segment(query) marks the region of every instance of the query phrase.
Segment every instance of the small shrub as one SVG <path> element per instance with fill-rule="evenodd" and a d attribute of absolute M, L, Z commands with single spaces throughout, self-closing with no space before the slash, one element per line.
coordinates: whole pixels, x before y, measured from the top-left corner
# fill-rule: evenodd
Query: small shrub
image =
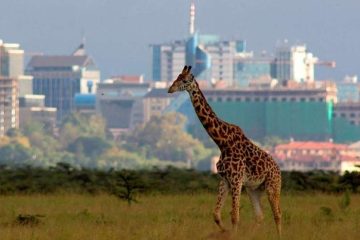
<path fill-rule="evenodd" d="M 144 184 L 140 179 L 134 172 L 130 171 L 123 170 L 123 171 L 117 173 L 115 179 L 115 180 L 112 185 L 112 193 L 119 198 L 127 201 L 129 206 L 134 202 L 139 202 L 135 199 L 135 195 L 139 190 L 144 189 Z"/>
<path fill-rule="evenodd" d="M 333 222 L 337 219 L 335 219 L 335 215 L 332 208 L 325 206 L 323 206 L 319 208 L 320 212 L 320 216 L 315 217 L 315 223 L 319 226 L 323 225 L 324 224 L 328 224 Z"/>
<path fill-rule="evenodd" d="M 24 214 L 20 214 L 16 217 L 15 224 L 15 225 L 28 226 L 33 227 L 38 225 L 42 223 L 42 220 L 41 222 L 40 218 L 45 216 L 41 215 L 36 215 Z"/>
<path fill-rule="evenodd" d="M 87 210 L 89 209 L 85 209 L 77 213 L 76 217 L 82 219 L 91 219 L 93 217 L 92 214 Z"/>
<path fill-rule="evenodd" d="M 351 202 L 350 193 L 348 189 L 344 192 L 344 193 L 341 200 L 340 199 L 339 206 L 342 211 L 345 211 L 349 206 Z"/>
<path fill-rule="evenodd" d="M 95 223 L 99 225 L 103 225 L 112 224 L 113 222 L 106 218 L 104 214 L 101 214 L 95 218 Z"/>
<path fill-rule="evenodd" d="M 333 212 L 331 208 L 329 207 L 322 206 L 321 208 L 320 206 L 320 211 L 322 215 L 327 217 L 331 217 L 333 216 Z"/>

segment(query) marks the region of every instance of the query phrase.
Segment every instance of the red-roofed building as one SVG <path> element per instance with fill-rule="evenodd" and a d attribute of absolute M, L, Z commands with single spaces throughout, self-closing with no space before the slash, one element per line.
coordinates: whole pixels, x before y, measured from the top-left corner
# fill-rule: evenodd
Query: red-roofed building
<path fill-rule="evenodd" d="M 312 141 L 304 142 L 293 141 L 286 144 L 281 144 L 275 147 L 273 155 L 277 160 L 282 170 L 289 171 L 309 171 L 317 169 L 332 171 L 343 172 L 350 169 L 353 171 L 355 165 L 360 164 L 360 157 L 355 154 L 348 145 L 342 144 L 338 144 L 331 142 L 314 142 Z"/>
<path fill-rule="evenodd" d="M 140 84 L 144 83 L 144 76 L 142 75 L 121 75 L 119 76 L 114 76 L 110 78 L 115 82 L 130 83 L 136 84 Z"/>
<path fill-rule="evenodd" d="M 348 145 L 342 144 L 338 144 L 331 142 L 315 142 L 311 141 L 303 142 L 293 141 L 286 144 L 282 144 L 275 147 L 275 154 L 280 156 L 289 158 L 290 157 L 298 155 L 301 156 L 335 156 L 339 154 L 343 155 L 344 154 L 348 154 L 350 151 Z"/>

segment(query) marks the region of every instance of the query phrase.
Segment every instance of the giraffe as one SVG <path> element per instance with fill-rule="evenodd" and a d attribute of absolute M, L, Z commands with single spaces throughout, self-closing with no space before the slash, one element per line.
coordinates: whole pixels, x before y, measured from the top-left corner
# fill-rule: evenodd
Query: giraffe
<path fill-rule="evenodd" d="M 226 196 L 230 190 L 232 198 L 231 220 L 233 228 L 236 231 L 239 220 L 239 209 L 241 190 L 244 185 L 247 192 L 254 210 L 256 221 L 259 225 L 263 220 L 263 213 L 260 199 L 262 193 L 265 189 L 273 213 L 278 235 L 281 236 L 281 212 L 280 207 L 281 175 L 279 167 L 270 155 L 256 145 L 249 139 L 245 135 L 240 127 L 226 122 L 218 118 L 206 100 L 196 80 L 191 72 L 191 66 L 185 66 L 177 78 L 169 88 L 168 93 L 172 93 L 178 91 L 186 91 L 188 92 L 195 111 L 200 121 L 207 132 L 219 148 L 221 153 L 220 158 L 216 165 L 220 179 L 218 194 L 216 205 L 214 212 L 214 221 L 222 231 L 226 231 L 221 219 L 221 210 L 224 204 Z"/>

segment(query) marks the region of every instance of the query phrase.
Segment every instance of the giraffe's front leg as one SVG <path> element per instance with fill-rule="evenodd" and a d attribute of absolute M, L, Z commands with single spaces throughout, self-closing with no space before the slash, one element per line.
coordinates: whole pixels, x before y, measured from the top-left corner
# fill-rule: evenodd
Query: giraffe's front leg
<path fill-rule="evenodd" d="M 215 223 L 219 226 L 222 231 L 225 231 L 221 218 L 221 210 L 224 204 L 226 197 L 228 193 L 228 184 L 226 180 L 227 179 L 222 178 L 220 182 L 219 187 L 218 196 L 216 206 L 214 212 L 214 217 Z"/>
<path fill-rule="evenodd" d="M 242 183 L 240 180 L 239 182 L 233 183 L 231 184 L 232 202 L 231 220 L 232 222 L 234 232 L 235 231 L 237 231 L 237 228 L 239 220 L 239 215 L 240 199 L 242 184 Z"/>

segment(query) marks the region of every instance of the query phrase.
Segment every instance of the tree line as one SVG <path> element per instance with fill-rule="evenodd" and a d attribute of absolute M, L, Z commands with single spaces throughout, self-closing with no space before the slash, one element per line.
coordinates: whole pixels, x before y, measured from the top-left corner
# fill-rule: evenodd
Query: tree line
<path fill-rule="evenodd" d="M 7 166 L 1 166 L 0 171 L 0 195 L 13 194 L 32 194 L 36 193 L 47 194 L 59 192 L 73 192 L 91 194 L 107 193 L 112 194 L 124 199 L 135 199 L 136 194 L 140 193 L 145 194 L 172 194 L 204 192 L 212 192 L 215 194 L 217 190 L 219 179 L 217 175 L 210 172 L 202 172 L 191 169 L 184 169 L 171 167 L 163 168 L 155 168 L 144 170 L 119 170 L 79 169 L 68 164 L 59 162 L 56 166 L 48 168 L 37 168 L 26 166 L 19 168 L 11 168 Z M 282 175 L 283 192 L 309 192 L 338 193 L 349 191 L 356 193 L 360 192 L 360 172 L 346 172 L 343 176 L 333 172 L 313 171 L 315 172 L 283 172 Z"/>
<path fill-rule="evenodd" d="M 0 164 L 15 167 L 26 165 L 37 167 L 52 167 L 59 163 L 66 163 L 79 168 L 118 169 L 148 169 L 155 166 L 162 167 L 168 166 L 192 168 L 200 170 L 209 170 L 211 157 L 219 156 L 219 151 L 217 147 L 210 139 L 202 128 L 203 134 L 199 135 L 186 130 L 186 117 L 179 113 L 170 113 L 162 116 L 154 117 L 144 125 L 138 126 L 134 129 L 122 135 L 120 139 L 114 140 L 112 135 L 107 131 L 104 119 L 96 115 L 87 116 L 76 112 L 66 116 L 56 131 L 49 126 L 39 122 L 29 121 L 20 129 L 10 129 L 4 137 L 0 137 Z M 272 136 L 266 138 L 259 144 L 268 149 L 285 140 Z"/>
<path fill-rule="evenodd" d="M 26 165 L 38 167 L 51 167 L 59 163 L 66 163 L 79 168 L 118 169 L 139 169 L 150 168 L 154 166 L 169 166 L 196 168 L 200 165 L 208 164 L 212 156 L 218 154 L 216 148 L 205 147 L 201 141 L 184 131 L 186 119 L 183 115 L 174 113 L 159 117 L 154 117 L 146 124 L 124 134 L 120 139 L 115 141 L 112 136 L 106 129 L 104 119 L 95 115 L 89 116 L 78 113 L 72 113 L 63 120 L 58 129 L 58 134 L 54 134 L 53 129 L 38 122 L 28 122 L 20 129 L 10 129 L 5 137 L 0 137 L 0 164 L 15 167 Z"/>

